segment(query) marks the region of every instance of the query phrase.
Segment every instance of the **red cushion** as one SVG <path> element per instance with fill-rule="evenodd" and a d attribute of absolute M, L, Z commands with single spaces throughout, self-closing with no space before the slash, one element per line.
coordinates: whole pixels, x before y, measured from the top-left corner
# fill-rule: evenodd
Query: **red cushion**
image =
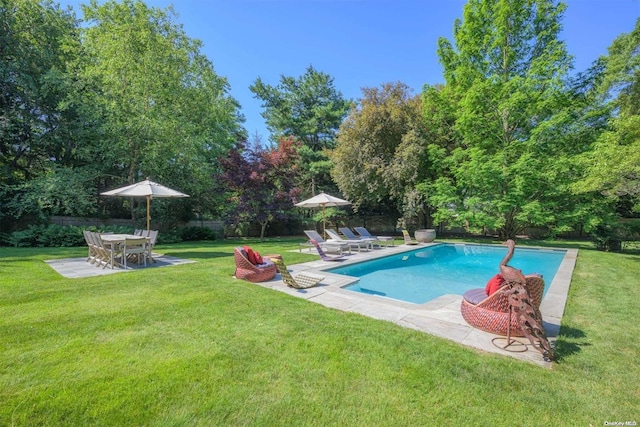
<path fill-rule="evenodd" d="M 253 264 L 256 265 L 257 263 L 256 257 L 254 252 L 250 247 L 246 246 L 244 246 L 245 252 L 246 250 L 248 260 Z"/>
<path fill-rule="evenodd" d="M 499 274 L 497 274 L 489 280 L 486 285 L 485 290 L 486 294 L 489 296 L 496 292 L 504 283 L 504 278 Z"/>
<path fill-rule="evenodd" d="M 259 252 L 255 251 L 254 250 L 254 254 L 256 261 L 255 265 L 259 264 L 263 264 L 264 262 L 263 258 L 260 254 Z"/>

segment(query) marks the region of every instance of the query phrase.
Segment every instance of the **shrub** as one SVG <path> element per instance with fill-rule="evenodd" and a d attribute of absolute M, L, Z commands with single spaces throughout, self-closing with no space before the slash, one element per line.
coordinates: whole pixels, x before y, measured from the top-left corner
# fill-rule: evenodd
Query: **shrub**
<path fill-rule="evenodd" d="M 190 227 L 186 227 L 180 230 L 180 236 L 183 241 L 191 241 L 214 240 L 217 238 L 215 231 L 207 227 L 192 226 Z"/>
<path fill-rule="evenodd" d="M 606 251 L 622 251 L 622 241 L 632 241 L 640 239 L 640 221 L 635 220 L 604 224 L 599 226 L 589 234 L 590 239 L 593 241 L 598 249 Z"/>
<path fill-rule="evenodd" d="M 8 236 L 7 243 L 13 246 L 18 247 L 66 247 L 81 246 L 85 244 L 82 228 L 73 226 L 63 226 L 53 224 L 49 225 L 30 225 L 27 229 L 14 232 Z"/>
<path fill-rule="evenodd" d="M 26 229 L 13 232 L 8 235 L 3 241 L 7 244 L 16 247 L 65 247 L 84 246 L 86 243 L 84 239 L 83 232 L 85 229 L 98 232 L 102 232 L 123 233 L 128 234 L 134 232 L 130 227 L 116 226 L 109 226 L 98 229 L 94 227 L 63 226 L 55 224 L 47 225 L 31 225 Z"/>

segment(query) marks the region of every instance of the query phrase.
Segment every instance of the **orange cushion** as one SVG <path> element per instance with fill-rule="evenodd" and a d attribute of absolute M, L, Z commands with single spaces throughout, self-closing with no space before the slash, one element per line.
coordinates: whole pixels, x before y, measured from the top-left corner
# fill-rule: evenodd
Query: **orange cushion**
<path fill-rule="evenodd" d="M 485 291 L 488 297 L 489 296 L 496 292 L 499 288 L 503 286 L 504 282 L 504 278 L 499 274 L 497 274 L 489 280 L 486 285 L 485 290 Z"/>
<path fill-rule="evenodd" d="M 257 263 L 256 257 L 254 252 L 250 247 L 246 246 L 244 246 L 245 252 L 246 250 L 248 260 L 253 264 L 256 265 Z"/>

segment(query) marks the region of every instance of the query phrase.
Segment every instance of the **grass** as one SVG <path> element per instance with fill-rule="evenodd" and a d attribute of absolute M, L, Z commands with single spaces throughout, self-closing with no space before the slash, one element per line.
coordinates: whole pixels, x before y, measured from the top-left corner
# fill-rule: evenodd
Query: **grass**
<path fill-rule="evenodd" d="M 34 249 L 0 248 L 0 425 L 14 426 L 143 425 L 150 426 L 271 425 L 302 426 L 346 425 L 353 426 L 416 426 L 442 424 L 544 426 L 602 425 L 616 421 L 640 421 L 640 379 L 638 325 L 640 254 L 599 252 L 580 242 L 529 243 L 580 248 L 558 344 L 559 362 L 551 370 L 507 357 L 483 353 L 436 337 L 352 313 L 345 313 L 232 278 L 234 245 L 249 244 L 262 253 L 283 253 L 288 264 L 314 259 L 311 255 L 285 252 L 296 247 L 299 239 L 272 239 L 263 243 L 251 240 L 168 245 L 157 248 L 166 254 L 196 260 L 195 264 L 80 279 L 64 279 L 42 261 L 49 259 L 84 256 L 84 248 Z"/>

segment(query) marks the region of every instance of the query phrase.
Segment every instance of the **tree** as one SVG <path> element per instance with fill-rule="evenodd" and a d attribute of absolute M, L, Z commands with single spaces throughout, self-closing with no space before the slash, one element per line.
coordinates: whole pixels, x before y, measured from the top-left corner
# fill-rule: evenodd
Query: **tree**
<path fill-rule="evenodd" d="M 317 151 L 334 146 L 336 133 L 350 106 L 350 101 L 344 99 L 340 91 L 335 88 L 333 78 L 328 74 L 320 72 L 309 66 L 304 75 L 297 79 L 293 77 L 281 76 L 279 85 L 273 86 L 266 84 L 259 77 L 250 88 L 255 97 L 263 102 L 262 106 L 265 110 L 262 114 L 275 141 L 284 136 L 294 136 L 305 145 Z"/>
<path fill-rule="evenodd" d="M 79 76 L 83 57 L 78 28 L 74 15 L 49 1 L 3 0 L 0 5 L 0 198 L 4 207 L 0 215 L 9 215 L 15 219 L 37 216 L 43 219 L 50 214 L 86 215 L 94 212 L 96 206 L 94 184 L 98 162 L 98 150 L 93 150 L 85 142 L 96 138 L 93 128 L 95 110 L 87 93 L 93 92 Z"/>
<path fill-rule="evenodd" d="M 344 99 L 340 91 L 335 88 L 333 78 L 328 74 L 320 72 L 309 66 L 304 75 L 297 79 L 293 77 L 281 76 L 279 85 L 273 86 L 266 84 L 259 77 L 250 88 L 255 97 L 263 102 L 262 106 L 265 110 L 262 114 L 272 135 L 271 139 L 275 141 L 282 137 L 292 136 L 302 143 L 300 162 L 300 188 L 308 187 L 310 193 L 315 195 L 318 187 L 329 182 L 329 172 L 331 165 L 325 152 L 335 146 L 336 133 L 351 105 L 351 101 Z"/>
<path fill-rule="evenodd" d="M 225 157 L 220 159 L 222 171 L 219 176 L 220 182 L 227 191 L 227 210 L 225 214 L 228 223 L 239 225 L 248 225 L 258 221 L 261 227 L 260 239 L 264 239 L 266 228 L 274 219 L 284 219 L 288 218 L 293 207 L 293 201 L 299 194 L 299 190 L 295 187 L 296 165 L 298 143 L 291 137 L 281 139 L 275 147 L 267 148 L 258 143 L 248 148 L 245 143 L 238 143 Z"/>
<path fill-rule="evenodd" d="M 132 183 L 148 176 L 156 180 L 181 189 L 193 197 L 176 206 L 188 207 L 202 214 L 215 211 L 215 194 L 210 192 L 210 180 L 216 169 L 218 157 L 232 147 L 235 140 L 245 135 L 240 125 L 239 105 L 229 94 L 229 86 L 226 79 L 216 74 L 210 61 L 200 53 L 201 41 L 189 39 L 179 26 L 172 21 L 173 8 L 162 10 L 148 7 L 140 0 L 108 1 L 101 5 L 93 0 L 82 9 L 89 25 L 84 34 L 84 42 L 89 62 L 84 74 L 100 88 L 100 101 L 103 112 L 102 142 L 109 156 L 107 162 L 111 167 L 110 174 Z M 132 203 L 132 217 L 136 215 Z"/>
<path fill-rule="evenodd" d="M 585 178 L 576 182 L 573 187 L 578 193 L 597 192 L 604 195 L 613 202 L 620 203 L 629 199 L 633 213 L 640 214 L 640 19 L 637 19 L 634 30 L 630 33 L 620 35 L 608 49 L 608 55 L 600 59 L 601 70 L 601 81 L 597 89 L 602 96 L 609 101 L 608 104 L 614 114 L 609 121 L 609 128 L 602 133 L 594 145 L 594 149 L 586 153 L 581 159 L 586 171 Z"/>
<path fill-rule="evenodd" d="M 447 89 L 452 91 L 455 101 L 455 130 L 459 138 L 447 161 L 447 174 L 432 182 L 430 199 L 437 207 L 433 219 L 451 225 L 463 225 L 470 230 L 496 229 L 501 239 L 512 238 L 529 225 L 546 226 L 555 231 L 564 231 L 573 226 L 576 214 L 569 183 L 578 176 L 572 164 L 576 154 L 588 149 L 588 142 L 576 145 L 571 136 L 571 107 L 575 97 L 567 88 L 567 73 L 572 61 L 558 37 L 564 5 L 551 0 L 470 0 L 464 7 L 463 21 L 456 21 L 454 31 L 455 46 L 442 37 L 439 41 L 438 55 L 443 66 Z"/>
<path fill-rule="evenodd" d="M 400 211 L 407 192 L 423 179 L 429 170 L 426 158 L 421 100 L 419 96 L 412 96 L 407 85 L 399 83 L 385 83 L 381 88 L 363 88 L 363 97 L 358 107 L 352 110 L 340 129 L 337 146 L 331 157 L 335 164 L 332 174 L 334 180 L 346 198 L 350 200 L 356 210 L 385 207 L 395 215 Z"/>

